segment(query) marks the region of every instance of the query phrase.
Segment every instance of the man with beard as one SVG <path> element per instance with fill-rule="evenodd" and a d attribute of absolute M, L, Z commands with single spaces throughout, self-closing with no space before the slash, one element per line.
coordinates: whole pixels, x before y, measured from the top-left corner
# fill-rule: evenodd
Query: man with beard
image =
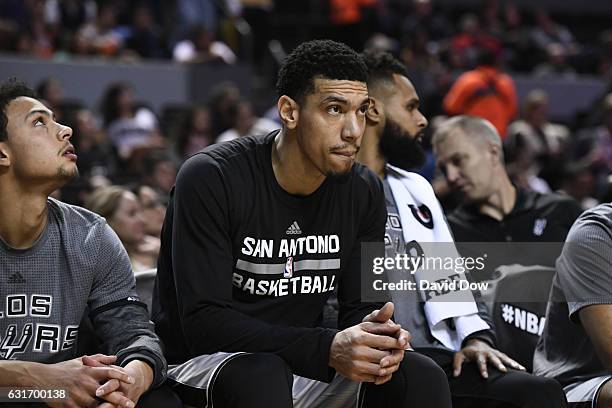
<path fill-rule="evenodd" d="M 368 89 L 371 101 L 366 116 L 366 127 L 358 160 L 375 171 L 382 180 L 388 213 L 385 238 L 386 259 L 398 256 L 434 257 L 451 253 L 458 257 L 448 225 L 430 184 L 423 177 L 405 170 L 420 166 L 426 156 L 419 142 L 428 123 L 419 110 L 419 99 L 404 66 L 388 53 L 364 52 L 364 59 L 369 70 Z M 522 372 L 524 368 L 506 355 L 495 349 L 495 334 L 484 307 L 475 301 L 470 291 L 461 294 L 461 302 L 448 302 L 446 295 L 417 290 L 393 290 L 390 294 L 395 306 L 395 320 L 412 333 L 411 343 L 416 351 L 429 356 L 444 369 L 447 375 L 454 406 L 466 407 L 470 406 L 561 407 L 567 403 L 558 383 Z M 410 273 L 396 268 L 387 271 L 386 278 L 391 284 L 406 280 L 419 281 L 423 276 L 419 270 Z M 444 277 L 451 280 L 452 274 Z"/>

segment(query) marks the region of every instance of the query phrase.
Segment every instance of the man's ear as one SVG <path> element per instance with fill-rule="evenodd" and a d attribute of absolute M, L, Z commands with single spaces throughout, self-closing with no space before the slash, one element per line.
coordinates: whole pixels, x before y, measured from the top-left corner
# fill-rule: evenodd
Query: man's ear
<path fill-rule="evenodd" d="M 383 116 L 383 108 L 381 100 L 370 96 L 370 101 L 368 109 L 366 113 L 367 120 L 371 122 L 375 125 L 379 124 L 382 120 Z"/>
<path fill-rule="evenodd" d="M 7 143 L 5 142 L 0 142 L 0 168 L 7 168 L 9 167 L 11 163 L 10 159 L 11 155 L 10 154 L 10 150 Z"/>
<path fill-rule="evenodd" d="M 489 142 L 489 151 L 495 163 L 495 164 L 499 164 L 503 167 L 504 165 L 502 159 L 503 149 L 502 151 L 502 146 L 492 142 Z"/>
<path fill-rule="evenodd" d="M 289 129 L 294 129 L 297 125 L 299 117 L 299 106 L 297 102 L 288 96 L 284 95 L 278 99 L 277 106 L 280 117 L 285 127 Z"/>

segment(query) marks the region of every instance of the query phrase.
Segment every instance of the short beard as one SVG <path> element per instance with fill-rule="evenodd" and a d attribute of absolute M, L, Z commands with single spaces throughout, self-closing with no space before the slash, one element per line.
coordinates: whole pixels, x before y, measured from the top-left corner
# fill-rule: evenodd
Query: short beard
<path fill-rule="evenodd" d="M 404 170 L 412 170 L 420 168 L 425 162 L 426 158 L 426 154 L 421 144 L 416 136 L 412 135 L 405 131 L 395 122 L 391 119 L 387 118 L 382 135 L 379 142 L 379 146 L 381 153 L 387 162 L 392 165 Z"/>
<path fill-rule="evenodd" d="M 59 167 L 57 173 L 58 178 L 62 179 L 63 180 L 69 180 L 78 176 L 79 175 L 79 171 L 77 167 L 75 166 L 74 165 L 74 170 L 70 171 L 66 169 L 63 167 Z"/>

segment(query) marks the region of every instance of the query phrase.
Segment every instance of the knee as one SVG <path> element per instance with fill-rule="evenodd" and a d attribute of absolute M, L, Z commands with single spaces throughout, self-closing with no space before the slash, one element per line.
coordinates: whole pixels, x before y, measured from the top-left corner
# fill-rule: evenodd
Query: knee
<path fill-rule="evenodd" d="M 223 388 L 229 390 L 243 389 L 250 384 L 257 384 L 258 391 L 264 391 L 260 387 L 269 385 L 272 389 L 281 387 L 288 384 L 290 389 L 293 379 L 291 371 L 283 359 L 274 354 L 264 353 L 258 353 L 254 354 L 246 354 L 235 358 L 229 362 L 221 369 L 218 380 L 215 383 L 215 389 Z M 265 381 L 257 381 L 257 379 L 265 379 Z"/>
<path fill-rule="evenodd" d="M 544 408 L 549 407 L 553 408 L 562 407 L 567 405 L 565 394 L 561 386 L 556 380 L 549 378 L 537 376 L 521 372 L 512 372 L 506 375 L 512 375 L 516 378 L 512 382 L 513 386 L 506 391 L 522 402 L 523 406 L 530 407 L 540 407 Z"/>
<path fill-rule="evenodd" d="M 410 382 L 439 384 L 448 382 L 446 374 L 443 369 L 430 358 L 416 352 L 406 352 L 403 360 L 400 366 L 400 369 L 404 376 L 410 380 Z"/>

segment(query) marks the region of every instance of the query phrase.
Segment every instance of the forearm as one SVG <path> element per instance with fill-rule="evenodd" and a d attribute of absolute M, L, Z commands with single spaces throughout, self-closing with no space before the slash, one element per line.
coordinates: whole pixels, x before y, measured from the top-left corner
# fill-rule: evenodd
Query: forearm
<path fill-rule="evenodd" d="M 14 386 L 23 387 L 32 387 L 38 383 L 37 376 L 44 368 L 44 364 L 34 362 L 20 361 L 7 360 L 3 361 L 0 361 L 0 387 Z"/>
<path fill-rule="evenodd" d="M 211 354 L 217 352 L 257 352 L 274 353 L 284 359 L 295 374 L 324 381 L 328 381 L 333 373 L 328 366 L 329 350 L 336 330 L 320 328 L 294 327 L 270 324 L 231 309 L 212 305 L 201 308 L 197 312 L 186 314 L 183 318 L 185 336 L 192 355 Z"/>

